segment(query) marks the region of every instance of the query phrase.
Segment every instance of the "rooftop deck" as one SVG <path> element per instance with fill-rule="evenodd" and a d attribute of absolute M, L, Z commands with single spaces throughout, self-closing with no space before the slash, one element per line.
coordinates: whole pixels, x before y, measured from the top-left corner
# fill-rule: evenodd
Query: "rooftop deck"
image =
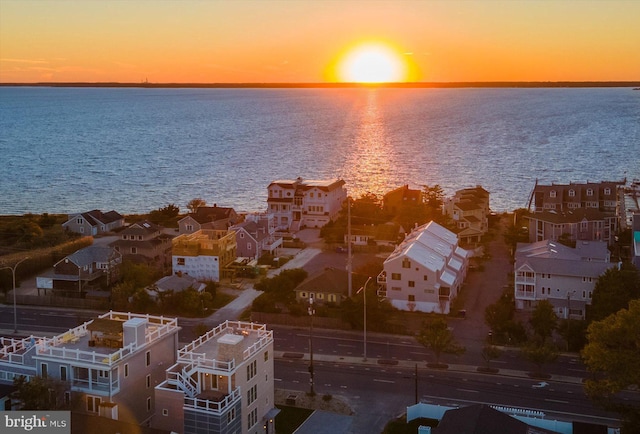
<path fill-rule="evenodd" d="M 264 348 L 273 341 L 273 332 L 266 329 L 266 325 L 237 321 L 226 321 L 178 351 L 178 362 L 189 363 L 216 370 L 230 371 L 234 369 L 236 363 L 245 360 Z M 242 346 L 242 360 L 219 360 L 221 355 L 220 351 L 221 337 L 223 344 L 231 342 Z M 238 339 L 230 338 L 226 335 L 238 336 Z"/>
<path fill-rule="evenodd" d="M 145 321 L 145 341 L 142 346 L 153 342 L 179 330 L 177 319 L 146 315 L 110 311 L 100 316 L 95 320 L 89 321 L 62 334 L 49 338 L 27 338 L 29 342 L 24 342 L 20 344 L 15 344 L 15 348 L 26 349 L 27 345 L 36 345 L 37 356 L 68 359 L 106 365 L 110 366 L 122 358 L 136 351 L 141 345 L 135 342 L 127 343 L 112 329 L 107 333 L 99 333 L 93 325 L 100 322 L 123 323 L 132 319 L 141 319 Z"/>

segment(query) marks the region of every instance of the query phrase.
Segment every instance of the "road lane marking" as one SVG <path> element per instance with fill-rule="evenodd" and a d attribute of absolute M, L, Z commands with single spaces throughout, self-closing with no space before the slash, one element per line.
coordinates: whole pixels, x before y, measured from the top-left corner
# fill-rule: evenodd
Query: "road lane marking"
<path fill-rule="evenodd" d="M 274 378 L 274 381 L 282 381 L 282 379 L 278 378 Z"/>
<path fill-rule="evenodd" d="M 562 400 L 549 399 L 545 399 L 545 401 L 559 403 L 567 404 L 570 402 Z"/>
<path fill-rule="evenodd" d="M 394 384 L 395 382 L 396 381 L 389 380 L 377 379 L 373 379 L 374 382 L 387 383 Z"/>
<path fill-rule="evenodd" d="M 480 392 L 476 390 L 462 389 L 456 389 L 456 390 L 464 392 L 474 393 L 478 393 Z"/>

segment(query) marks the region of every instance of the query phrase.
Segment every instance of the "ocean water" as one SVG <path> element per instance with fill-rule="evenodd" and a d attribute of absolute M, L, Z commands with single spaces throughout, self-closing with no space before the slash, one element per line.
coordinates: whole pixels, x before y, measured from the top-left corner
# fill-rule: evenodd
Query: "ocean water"
<path fill-rule="evenodd" d="M 231 206 L 240 211 L 266 210 L 267 185 L 273 180 L 301 177 L 308 179 L 343 178 L 349 194 L 357 197 L 366 192 L 380 194 L 407 183 L 412 187 L 439 184 L 448 195 L 463 187 L 481 185 L 490 192 L 492 210 L 507 211 L 526 206 L 535 181 L 560 183 L 640 178 L 640 92 L 629 88 L 435 89 L 169 89 L 0 87 L 0 214 L 80 212 L 95 208 L 130 213 L 142 213 L 173 203 L 185 210 L 189 200 L 201 196 L 209 205 Z"/>

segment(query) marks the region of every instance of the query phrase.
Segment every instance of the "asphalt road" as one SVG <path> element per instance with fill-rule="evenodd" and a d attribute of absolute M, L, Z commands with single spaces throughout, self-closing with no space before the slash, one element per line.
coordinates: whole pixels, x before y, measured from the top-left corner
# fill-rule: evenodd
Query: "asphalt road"
<path fill-rule="evenodd" d="M 594 407 L 584 394 L 581 385 L 561 383 L 552 383 L 540 388 L 537 380 L 431 370 L 419 367 L 417 386 L 419 401 L 453 407 L 481 403 L 541 411 L 549 418 L 560 420 L 576 420 L 607 425 L 617 425 L 618 419 L 613 415 Z M 315 391 L 320 394 L 340 395 L 345 397 L 355 411 L 350 433 L 380 432 L 386 422 L 406 411 L 406 407 L 415 403 L 416 385 L 414 370 L 395 367 L 374 367 L 325 362 L 314 362 Z M 307 391 L 309 387 L 308 362 L 297 360 L 275 360 L 276 388 Z M 629 398 L 638 400 L 637 395 Z"/>

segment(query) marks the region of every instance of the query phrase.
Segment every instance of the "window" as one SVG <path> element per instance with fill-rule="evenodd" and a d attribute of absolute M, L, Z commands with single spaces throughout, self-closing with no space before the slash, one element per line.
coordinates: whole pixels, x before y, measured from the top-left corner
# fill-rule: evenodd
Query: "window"
<path fill-rule="evenodd" d="M 147 375 L 146 378 L 146 388 L 150 388 L 151 382 L 151 375 Z"/>
<path fill-rule="evenodd" d="M 184 266 L 185 264 L 185 258 L 183 257 L 178 257 L 177 260 L 177 265 Z"/>
<path fill-rule="evenodd" d="M 257 398 L 257 385 L 253 385 L 247 392 L 247 397 L 248 405 L 252 404 Z"/>
<path fill-rule="evenodd" d="M 126 364 L 124 366 L 124 377 L 127 378 L 129 374 L 129 366 L 130 365 Z"/>
<path fill-rule="evenodd" d="M 252 245 L 251 243 L 247 243 L 247 250 L 252 250 Z"/>
<path fill-rule="evenodd" d="M 257 373 L 257 361 L 253 360 L 255 361 L 252 362 L 247 365 L 247 381 L 251 380 Z"/>
<path fill-rule="evenodd" d="M 588 196 L 593 196 L 593 189 L 587 189 L 586 194 Z"/>
<path fill-rule="evenodd" d="M 424 275 L 423 278 L 424 281 L 428 281 L 428 275 Z"/>
<path fill-rule="evenodd" d="M 392 273 L 391 277 L 393 281 L 394 280 L 401 280 L 401 273 Z"/>
<path fill-rule="evenodd" d="M 67 381 L 67 367 L 65 366 L 60 366 L 60 380 L 63 381 Z"/>
<path fill-rule="evenodd" d="M 257 409 L 258 408 L 254 409 L 248 414 L 248 427 L 251 428 L 257 423 Z"/>
<path fill-rule="evenodd" d="M 194 230 L 194 226 L 190 224 L 188 224 L 185 227 L 187 232 L 188 231 L 192 231 Z"/>
<path fill-rule="evenodd" d="M 47 378 L 48 376 L 48 365 L 45 363 L 41 363 L 41 377 L 43 378 Z"/>
<path fill-rule="evenodd" d="M 87 396 L 87 412 L 94 413 L 98 413 L 99 411 L 99 407 L 101 402 L 101 398 L 99 397 L 91 396 Z"/>
<path fill-rule="evenodd" d="M 604 191 L 604 195 L 611 195 L 611 189 L 609 188 L 605 188 Z"/>
<path fill-rule="evenodd" d="M 415 295 L 409 294 L 408 297 L 408 301 L 411 302 L 415 302 Z"/>
<path fill-rule="evenodd" d="M 568 193 L 569 197 L 575 197 L 575 191 L 576 190 L 570 189 Z"/>
<path fill-rule="evenodd" d="M 241 239 L 245 238 L 244 237 L 244 233 L 240 232 L 240 234 L 239 234 Z"/>
<path fill-rule="evenodd" d="M 162 415 L 164 416 L 168 416 L 169 414 L 169 413 L 168 409 L 163 409 L 162 411 Z M 235 410 L 234 408 L 233 410 Z"/>
<path fill-rule="evenodd" d="M 137 254 L 137 248 L 135 247 L 131 247 L 131 254 Z"/>
<path fill-rule="evenodd" d="M 556 192 L 555 190 L 551 190 L 549 196 L 550 194 L 550 198 L 555 198 L 556 196 Z"/>
<path fill-rule="evenodd" d="M 394 291 L 401 291 L 401 288 L 399 287 L 391 287 L 391 290 Z"/>
<path fill-rule="evenodd" d="M 425 289 L 425 293 L 430 294 L 434 294 L 435 292 L 435 290 L 433 289 Z"/>
<path fill-rule="evenodd" d="M 152 407 L 151 404 L 151 397 L 148 397 L 147 400 L 147 411 L 150 411 Z"/>
<path fill-rule="evenodd" d="M 264 354 L 264 360 L 265 362 L 269 360 L 269 353 L 267 350 Z"/>
<path fill-rule="evenodd" d="M 408 258 L 404 258 L 402 262 L 402 268 L 411 268 L 411 262 Z"/>
<path fill-rule="evenodd" d="M 235 408 L 231 408 L 227 415 L 227 423 L 231 423 L 236 417 L 236 410 Z"/>
<path fill-rule="evenodd" d="M 415 281 L 408 281 L 408 286 L 413 288 L 414 286 L 415 288 Z"/>
<path fill-rule="evenodd" d="M 69 391 L 65 391 L 64 394 L 64 401 L 65 405 L 69 405 L 70 403 L 70 399 L 71 393 Z"/>

